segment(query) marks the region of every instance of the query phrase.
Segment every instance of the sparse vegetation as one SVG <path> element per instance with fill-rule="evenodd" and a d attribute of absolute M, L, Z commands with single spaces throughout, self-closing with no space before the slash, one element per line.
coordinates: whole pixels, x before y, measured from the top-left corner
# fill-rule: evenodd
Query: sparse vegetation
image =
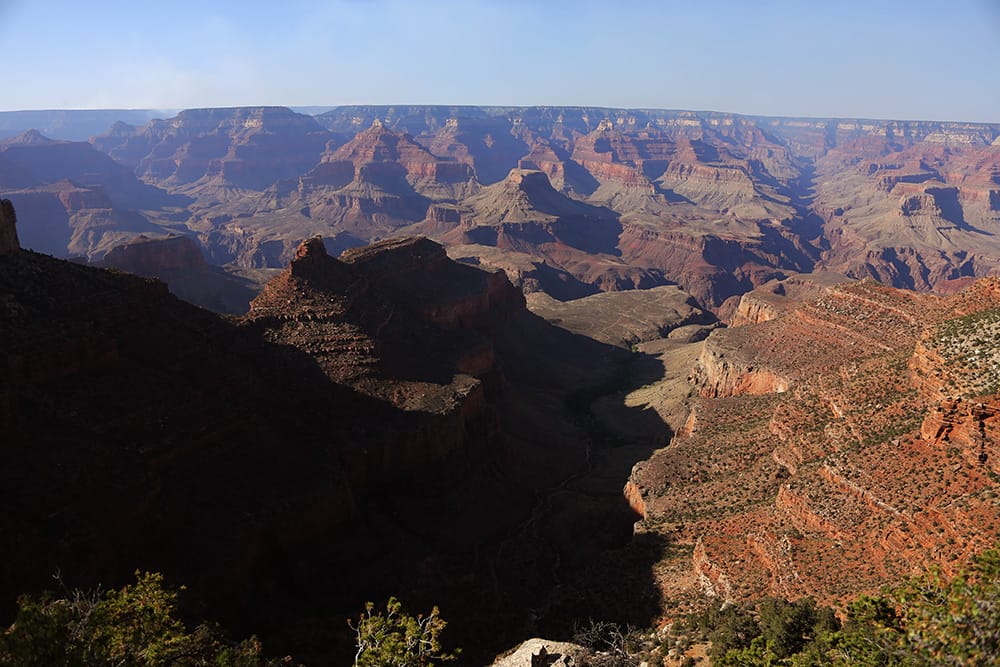
<path fill-rule="evenodd" d="M 846 606 L 842 625 L 829 607 L 817 606 L 808 598 L 793 602 L 769 598 L 754 606 L 717 605 L 688 618 L 675 633 L 711 641 L 710 655 L 716 667 L 757 667 L 785 665 L 792 667 L 845 667 L 859 665 L 874 667 L 1000 665 L 1000 616 L 996 611 L 1000 603 L 1000 548 L 981 553 L 968 569 L 947 581 L 935 570 L 875 595 L 862 595 Z"/>
<path fill-rule="evenodd" d="M 368 602 L 365 610 L 351 627 L 356 633 L 356 651 L 354 667 L 429 667 L 456 659 L 459 651 L 449 652 L 444 650 L 440 637 L 447 624 L 440 616 L 439 609 L 435 606 L 429 614 L 413 616 L 406 613 L 401 603 L 396 598 L 389 598 L 384 612 L 376 612 L 374 603 Z"/>
<path fill-rule="evenodd" d="M 94 665 L 112 665 L 123 667 L 179 666 L 256 667 L 289 663 L 265 659 L 260 642 L 254 637 L 238 643 L 227 641 L 218 626 L 202 623 L 189 632 L 177 614 L 178 591 L 166 588 L 161 574 L 137 572 L 134 584 L 106 591 L 63 590 L 63 594 L 24 595 L 20 597 L 15 622 L 0 635 L 0 665 L 7 667 L 80 667 Z"/>
<path fill-rule="evenodd" d="M 942 356 L 951 371 L 950 388 L 957 394 L 976 396 L 1000 392 L 1000 308 L 990 308 L 949 320 L 940 325 L 928 341 L 928 346 Z"/>
<path fill-rule="evenodd" d="M 61 594 L 21 595 L 14 623 L 0 634 L 0 667 L 85 667 L 108 664 L 117 667 L 274 667 L 292 664 L 292 658 L 275 659 L 266 657 L 256 636 L 239 642 L 228 641 L 219 626 L 204 622 L 189 632 L 177 611 L 179 591 L 165 586 L 162 574 L 136 572 L 136 582 L 118 589 L 88 591 L 63 589 Z M 399 601 L 391 597 L 384 612 L 377 612 L 371 602 L 351 627 L 356 633 L 357 650 L 354 667 L 431 667 L 455 660 L 460 651 L 446 651 L 439 638 L 446 625 L 436 606 L 428 615 L 407 615 Z"/>

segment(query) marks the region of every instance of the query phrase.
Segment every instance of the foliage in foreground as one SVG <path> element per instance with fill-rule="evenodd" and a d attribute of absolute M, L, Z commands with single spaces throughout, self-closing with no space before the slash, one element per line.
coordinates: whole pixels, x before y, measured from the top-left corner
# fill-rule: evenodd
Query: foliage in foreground
<path fill-rule="evenodd" d="M 9 628 L 0 631 L 0 667 L 84 667 L 96 665 L 114 665 L 118 667 L 273 667 L 291 664 L 291 657 L 280 661 L 267 659 L 258 640 L 254 637 L 238 643 L 227 641 L 218 626 L 204 623 L 189 632 L 177 615 L 178 591 L 164 587 L 162 574 L 136 572 L 136 582 L 116 590 L 84 592 L 64 590 L 64 594 L 23 595 L 19 598 L 16 619 Z M 354 664 L 358 667 L 429 667 L 457 658 L 458 651 L 446 653 L 439 639 L 446 625 L 436 606 L 428 615 L 409 616 L 395 598 L 390 598 L 385 613 L 377 613 L 371 602 L 352 628 L 356 632 L 357 652 Z"/>
<path fill-rule="evenodd" d="M 118 665 L 122 667 L 151 667 L 163 665 L 193 667 L 211 665 L 217 667 L 262 667 L 275 664 L 264 659 L 260 642 L 253 638 L 236 643 L 226 641 L 221 631 L 214 625 L 202 624 L 189 633 L 177 614 L 177 591 L 164 588 L 162 574 L 136 572 L 136 582 L 120 589 L 101 592 L 66 591 L 62 598 L 48 592 L 40 596 L 22 595 L 19 599 L 15 623 L 0 634 L 0 666 L 23 667 L 73 667 L 95 665 Z"/>
<path fill-rule="evenodd" d="M 711 609 L 688 620 L 690 627 L 712 641 L 713 666 L 769 667 L 780 666 L 803 667 L 911 667 L 1000 665 L 1000 550 L 994 548 L 979 555 L 969 568 L 947 582 L 935 571 L 873 596 L 862 596 L 848 605 L 842 627 L 828 608 L 817 607 L 808 599 L 793 603 L 781 600 L 764 600 L 755 611 L 733 606 Z"/>
<path fill-rule="evenodd" d="M 458 652 L 449 653 L 444 650 L 439 637 L 447 624 L 440 616 L 439 610 L 435 605 L 429 615 L 411 616 L 404 611 L 401 603 L 396 598 L 389 598 L 385 613 L 375 612 L 375 604 L 367 603 L 365 612 L 360 615 L 356 624 L 349 626 L 355 631 L 357 651 L 354 663 L 355 667 L 432 667 L 436 664 L 456 659 Z"/>

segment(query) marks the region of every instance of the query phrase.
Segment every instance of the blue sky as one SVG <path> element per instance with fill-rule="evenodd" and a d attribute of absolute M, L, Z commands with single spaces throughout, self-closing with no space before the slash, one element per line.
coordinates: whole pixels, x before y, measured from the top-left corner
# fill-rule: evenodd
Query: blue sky
<path fill-rule="evenodd" d="M 751 114 L 985 121 L 1000 122 L 1000 0 L 838 0 L 657 0 L 390 0 L 138 2 L 0 0 L 1 110 L 60 108 L 175 108 L 250 105 L 426 104 L 577 105 L 717 110 Z"/>

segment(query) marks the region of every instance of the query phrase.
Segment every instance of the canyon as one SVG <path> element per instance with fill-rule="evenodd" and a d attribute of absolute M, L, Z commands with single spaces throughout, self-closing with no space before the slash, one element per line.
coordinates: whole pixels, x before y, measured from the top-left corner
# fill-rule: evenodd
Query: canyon
<path fill-rule="evenodd" d="M 621 481 L 633 463 L 652 451 L 652 442 L 611 445 L 588 429 L 579 395 L 617 380 L 633 360 L 632 353 L 553 326 L 527 310 L 524 295 L 499 271 L 486 271 L 450 260 L 442 246 L 421 237 L 383 241 L 333 257 L 318 236 L 302 242 L 287 267 L 270 279 L 242 318 L 223 318 L 173 297 L 160 281 L 53 258 L 18 248 L 12 206 L 3 200 L 0 239 L 11 239 L 0 256 L 0 429 L 7 462 L 0 477 L 5 506 L 0 533 L 17 542 L 0 571 L 0 595 L 6 617 L 18 592 L 45 588 L 57 571 L 73 586 L 121 585 L 136 568 L 159 571 L 188 586 L 191 613 L 208 613 L 236 631 L 261 632 L 274 651 L 289 651 L 310 664 L 341 664 L 353 644 L 344 621 L 373 596 L 404 595 L 414 605 L 446 603 L 455 617 L 452 632 L 474 662 L 515 643 L 523 629 L 525 607 L 543 605 L 553 588 L 582 570 L 606 549 L 627 545 L 635 516 L 621 496 Z M 184 264 L 199 262 L 189 248 L 175 242 L 153 254 Z M 124 257 L 141 264 L 147 255 L 130 251 Z M 303 639 L 322 627 L 322 641 Z M 677 324 L 692 313 L 676 312 Z"/>
<path fill-rule="evenodd" d="M 679 546 L 662 572 L 690 571 L 690 577 L 662 576 L 659 581 L 667 609 L 681 610 L 698 600 L 705 591 L 724 600 L 747 601 L 770 595 L 835 603 L 937 566 L 946 576 L 999 538 L 1000 508 L 996 493 L 996 338 L 989 333 L 1000 309 L 1000 285 L 991 277 L 949 297 L 891 289 L 871 280 L 845 281 L 842 276 L 795 277 L 762 286 L 744 296 L 737 312 L 742 325 L 714 331 L 705 341 L 690 378 L 693 392 L 689 417 L 669 445 L 633 469 L 626 496 L 644 518 L 639 527 Z"/>
<path fill-rule="evenodd" d="M 188 110 L 138 126 L 122 121 L 86 142 L 48 139 L 33 129 L 0 141 L 0 189 L 32 223 L 21 232 L 26 247 L 60 256 L 100 261 L 111 249 L 141 234 L 151 238 L 182 235 L 194 240 L 212 266 L 278 269 L 291 259 L 300 240 L 319 234 L 333 254 L 382 238 L 421 234 L 460 249 L 464 261 L 505 268 L 518 287 L 566 300 L 600 292 L 676 284 L 725 321 L 732 315 L 741 295 L 766 282 L 796 273 L 828 271 L 916 290 L 941 290 L 996 271 L 1000 256 L 996 242 L 1000 213 L 1000 125 L 939 122 L 770 118 L 711 112 L 552 107 L 355 106 L 310 116 L 279 107 Z"/>
<path fill-rule="evenodd" d="M 121 121 L 88 141 L 49 138 L 29 129 L 0 142 L 0 255 L 0 432 L 10 463 L 0 475 L 0 495 L 9 502 L 0 530 L 23 546 L 0 567 L 0 599 L 7 614 L 17 592 L 44 587 L 56 569 L 83 585 L 118 585 L 136 568 L 155 569 L 191 586 L 191 605 L 310 664 L 330 664 L 351 651 L 344 620 L 368 599 L 399 595 L 415 606 L 441 603 L 470 664 L 482 664 L 528 635 L 568 637 L 575 622 L 601 618 L 646 627 L 669 623 L 715 599 L 744 602 L 771 595 L 835 603 L 936 566 L 947 576 L 1000 537 L 998 421 L 1000 413 L 1000 125 L 909 121 L 768 118 L 709 112 L 546 107 L 354 106 L 310 116 L 279 107 L 189 110 L 134 126 Z"/>

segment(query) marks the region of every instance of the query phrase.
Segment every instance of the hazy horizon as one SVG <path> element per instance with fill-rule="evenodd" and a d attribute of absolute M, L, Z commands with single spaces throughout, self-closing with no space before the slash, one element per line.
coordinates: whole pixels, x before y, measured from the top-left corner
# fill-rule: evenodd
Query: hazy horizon
<path fill-rule="evenodd" d="M 568 105 L 548 104 L 526 105 L 504 104 L 454 104 L 404 103 L 364 103 L 333 105 L 288 105 L 274 104 L 206 106 L 181 107 L 172 109 L 132 107 L 52 108 L 24 109 L 0 109 L 0 114 L 15 114 L 77 112 L 148 112 L 151 119 L 157 118 L 163 120 L 171 118 L 182 112 L 201 109 L 284 108 L 306 115 L 318 115 L 334 109 L 352 107 L 386 107 L 395 108 L 418 107 L 493 108 L 525 109 L 538 108 L 575 108 L 602 109 L 612 111 L 659 112 L 686 112 L 712 114 L 729 114 L 737 116 L 783 119 L 910 122 L 955 123 L 961 124 L 1000 125 L 1000 120 L 957 120 L 949 118 L 921 118 L 858 116 L 814 116 L 779 114 L 756 114 L 730 110 L 656 107 L 627 107 L 603 105 Z"/>
<path fill-rule="evenodd" d="M 0 0 L 0 36 L 18 67 L 9 67 L 0 111 L 144 109 L 167 111 L 190 108 L 255 106 L 330 107 L 349 105 L 523 106 L 574 106 L 625 109 L 676 109 L 787 117 L 1000 122 L 1000 87 L 995 85 L 995 63 L 1000 62 L 1000 5 L 992 0 L 956 0 L 945 9 L 926 0 L 873 2 L 807 3 L 778 0 L 749 3 L 719 0 L 702 3 L 624 1 L 612 7 L 591 1 L 531 3 L 527 0 L 460 2 L 452 0 L 334 0 L 324 3 L 196 3 L 184 0 L 163 6 L 12 0 Z"/>

